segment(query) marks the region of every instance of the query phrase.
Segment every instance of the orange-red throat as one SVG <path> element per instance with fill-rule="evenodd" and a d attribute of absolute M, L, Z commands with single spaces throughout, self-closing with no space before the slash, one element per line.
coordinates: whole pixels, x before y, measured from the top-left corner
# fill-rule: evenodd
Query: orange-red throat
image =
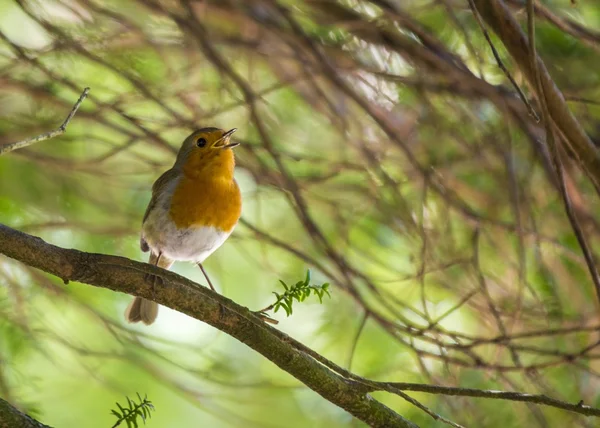
<path fill-rule="evenodd" d="M 215 150 L 205 152 L 197 150 L 192 151 L 189 155 L 183 167 L 183 174 L 191 179 L 202 181 L 214 179 L 221 180 L 233 180 L 235 164 L 234 154 L 232 149 L 213 149 Z"/>

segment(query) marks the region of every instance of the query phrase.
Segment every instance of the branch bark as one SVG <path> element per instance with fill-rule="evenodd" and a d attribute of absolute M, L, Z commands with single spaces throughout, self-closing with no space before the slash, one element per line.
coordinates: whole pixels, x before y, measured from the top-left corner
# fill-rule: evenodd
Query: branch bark
<path fill-rule="evenodd" d="M 22 428 L 51 428 L 51 427 L 40 422 L 23 413 L 6 401 L 0 398 L 0 428 L 13 428 L 17 427 Z"/>
<path fill-rule="evenodd" d="M 258 352 L 326 399 L 344 409 L 357 418 L 374 427 L 402 427 L 413 428 L 417 426 L 370 396 L 367 385 L 342 375 L 332 369 L 336 365 L 322 358 L 314 359 L 316 353 L 285 334 L 269 326 L 248 309 L 237 304 L 231 300 L 174 273 L 143 263 L 137 262 L 121 257 L 89 253 L 54 246 L 37 237 L 20 232 L 0 224 L 0 253 L 61 278 L 64 282 L 75 281 L 151 299 L 160 304 L 179 311 L 206 323 L 239 340 Z M 154 289 L 143 279 L 147 272 L 161 277 L 164 285 Z"/>

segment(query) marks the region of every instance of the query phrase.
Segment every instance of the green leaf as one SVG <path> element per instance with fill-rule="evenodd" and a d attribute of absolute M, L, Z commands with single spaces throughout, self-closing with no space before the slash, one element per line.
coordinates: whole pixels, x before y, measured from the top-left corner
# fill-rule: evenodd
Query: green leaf
<path fill-rule="evenodd" d="M 322 303 L 322 297 L 323 299 L 322 293 L 318 292 L 316 292 L 320 303 Z"/>
<path fill-rule="evenodd" d="M 290 316 L 292 312 L 291 308 L 291 304 L 290 306 L 289 303 L 284 301 L 282 304 L 281 304 L 286 312 L 286 315 L 289 316 Z"/>

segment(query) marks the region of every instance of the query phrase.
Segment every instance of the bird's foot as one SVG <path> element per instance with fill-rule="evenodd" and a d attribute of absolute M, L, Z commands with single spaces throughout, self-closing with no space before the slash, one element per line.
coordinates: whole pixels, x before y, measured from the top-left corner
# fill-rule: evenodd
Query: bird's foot
<path fill-rule="evenodd" d="M 157 285 L 162 287 L 163 283 L 163 279 L 160 277 L 156 275 L 150 274 L 146 274 L 145 276 L 145 280 L 150 286 L 151 284 L 152 290 L 153 298 L 155 297 L 156 287 Z"/>

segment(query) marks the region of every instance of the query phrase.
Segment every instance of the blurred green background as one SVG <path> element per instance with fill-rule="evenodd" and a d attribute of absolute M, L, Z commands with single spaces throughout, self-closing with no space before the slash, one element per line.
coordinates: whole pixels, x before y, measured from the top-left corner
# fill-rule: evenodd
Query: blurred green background
<path fill-rule="evenodd" d="M 92 90 L 63 136 L 0 156 L 0 222 L 61 246 L 146 260 L 138 245 L 139 229 L 153 181 L 170 166 L 182 140 L 196 127 L 238 128 L 237 178 L 243 193 L 243 217 L 231 239 L 204 263 L 220 293 L 255 311 L 273 302 L 279 279 L 294 283 L 310 268 L 315 283 L 331 282 L 332 299 L 295 304 L 291 318 L 278 311 L 279 328 L 354 373 L 375 379 L 542 393 L 571 402 L 600 406 L 597 339 L 600 326 L 594 288 L 552 176 L 542 125 L 534 121 L 495 61 L 466 1 L 198 1 L 0 0 L 0 145 L 55 129 L 62 122 L 86 85 Z M 240 343 L 196 320 L 161 306 L 158 321 L 150 327 L 126 324 L 122 316 L 131 296 L 57 279 L 0 256 L 0 397 L 54 427 L 109 427 L 116 421 L 109 409 L 140 392 L 156 405 L 148 427 L 339 427 L 364 426 Z M 600 6 L 597 2 L 539 1 L 536 18 L 538 51 L 580 122 L 595 142 L 599 134 Z M 596 426 L 597 422 L 566 412 L 521 404 L 411 393 L 434 411 L 466 426 Z M 592 248 L 598 250 L 598 199 L 574 158 L 565 163 L 567 186 L 576 212 Z M 373 395 L 422 427 L 443 426 L 399 397 L 378 393 Z M 538 109 L 521 74 L 496 37 L 491 37 L 506 66 Z M 196 266 L 177 263 L 172 270 L 201 283 L 204 279 Z M 525 29 L 526 14 L 520 1 L 506 2 Z"/>

